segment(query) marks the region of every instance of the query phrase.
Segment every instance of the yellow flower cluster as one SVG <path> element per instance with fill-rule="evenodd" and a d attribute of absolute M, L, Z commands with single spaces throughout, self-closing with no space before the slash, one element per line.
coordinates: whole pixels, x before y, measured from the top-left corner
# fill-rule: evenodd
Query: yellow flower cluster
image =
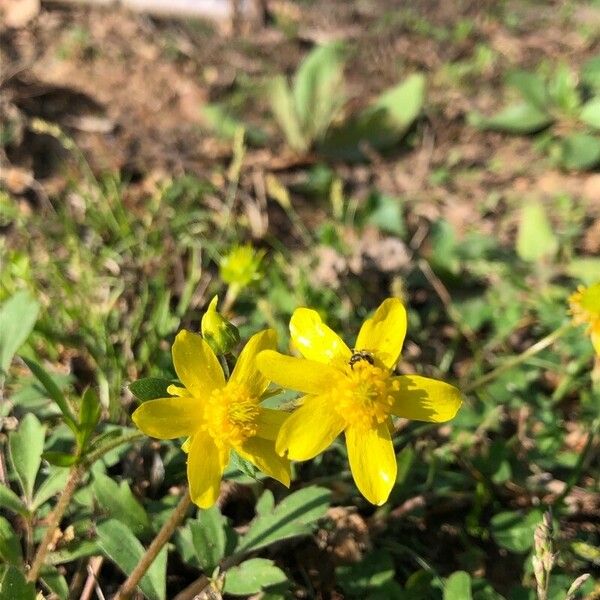
<path fill-rule="evenodd" d="M 394 375 L 394 369 L 399 357 L 406 332 L 406 311 L 400 300 L 391 297 L 383 302 L 372 317 L 362 325 L 353 350 L 325 324 L 314 310 L 299 307 L 290 320 L 291 340 L 302 359 L 277 353 L 275 331 L 265 330 L 253 336 L 242 351 L 230 378 L 226 381 L 220 363 L 208 343 L 199 335 L 185 331 L 179 332 L 172 349 L 174 366 L 183 387 L 170 386 L 171 397 L 144 402 L 133 414 L 135 424 L 148 435 L 162 439 L 188 436 L 183 448 L 188 452 L 188 475 L 191 497 L 198 506 L 205 508 L 216 502 L 222 475 L 233 449 L 268 475 L 288 486 L 290 481 L 289 460 L 309 460 L 325 450 L 339 434 L 344 432 L 352 474 L 360 492 L 373 504 L 380 505 L 386 501 L 396 480 L 396 459 L 391 436 L 393 416 L 438 423 L 453 419 L 462 402 L 459 390 L 443 382 L 415 375 Z M 271 381 L 303 394 L 298 409 L 290 413 L 263 407 L 260 401 Z"/>

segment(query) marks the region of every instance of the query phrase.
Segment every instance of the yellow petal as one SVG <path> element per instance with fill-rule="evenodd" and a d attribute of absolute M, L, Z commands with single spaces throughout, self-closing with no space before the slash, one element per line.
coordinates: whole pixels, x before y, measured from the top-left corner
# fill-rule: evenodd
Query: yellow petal
<path fill-rule="evenodd" d="M 265 408 L 261 408 L 260 412 L 256 420 L 257 430 L 256 434 L 258 437 L 273 441 L 276 439 L 280 429 L 284 422 L 290 415 L 290 413 L 279 410 Z"/>
<path fill-rule="evenodd" d="M 393 378 L 399 385 L 398 391 L 394 393 L 395 399 L 392 413 L 398 416 L 409 419 L 432 422 L 444 422 L 453 418 L 462 404 L 462 398 L 459 390 L 453 386 L 441 381 L 415 375 L 406 375 Z"/>
<path fill-rule="evenodd" d="M 200 335 L 183 330 L 177 334 L 172 350 L 174 367 L 179 378 L 191 395 L 197 398 L 207 397 L 213 390 L 225 386 L 225 381 L 222 369 L 214 353 L 208 344 Z"/>
<path fill-rule="evenodd" d="M 389 431 L 387 422 L 383 422 L 375 428 L 369 429 L 350 427 L 345 432 L 350 467 L 355 482 L 362 495 L 371 503 L 377 505 L 383 504 L 388 498 L 396 479 L 397 467 L 395 454 Z"/>
<path fill-rule="evenodd" d="M 330 397 L 309 396 L 305 398 L 304 404 L 288 417 L 282 426 L 276 441 L 276 451 L 283 456 L 286 452 L 289 459 L 301 461 L 311 459 L 326 449 L 343 430 L 345 423 L 331 405 Z"/>
<path fill-rule="evenodd" d="M 322 322 L 321 318 L 316 311 L 305 308 L 299 308 L 294 311 L 289 324 L 292 342 L 305 358 L 323 363 L 340 362 L 348 362 L 351 356 L 351 351 L 337 334 Z"/>
<path fill-rule="evenodd" d="M 241 448 L 236 448 L 236 451 L 244 458 L 253 464 L 268 476 L 280 482 L 288 488 L 290 484 L 290 465 L 289 460 L 278 455 L 275 451 L 274 441 L 253 437 L 247 440 L 243 443 Z"/>
<path fill-rule="evenodd" d="M 401 352 L 407 328 L 407 321 L 406 310 L 399 298 L 387 298 L 378 308 L 372 317 L 366 320 L 361 327 L 355 346 L 356 350 L 366 350 L 371 352 L 391 370 L 395 367 Z"/>
<path fill-rule="evenodd" d="M 248 390 L 251 396 L 256 397 L 260 397 L 264 392 L 269 384 L 269 380 L 257 369 L 256 358 L 260 351 L 276 348 L 276 335 L 275 331 L 271 329 L 267 329 L 252 336 L 241 352 L 239 356 L 234 369 L 230 378 L 230 383 L 244 385 Z"/>
<path fill-rule="evenodd" d="M 201 426 L 201 406 L 197 398 L 185 397 L 170 397 L 146 401 L 137 408 L 132 415 L 132 419 L 138 428 L 147 435 L 160 439 L 172 439 L 191 434 Z"/>
<path fill-rule="evenodd" d="M 193 502 L 201 508 L 208 508 L 216 503 L 219 495 L 221 478 L 228 460 L 228 452 L 218 449 L 212 438 L 204 433 L 197 433 L 190 438 L 187 467 L 190 495 Z"/>
<path fill-rule="evenodd" d="M 316 361 L 291 357 L 269 350 L 260 353 L 257 359 L 258 367 L 268 379 L 274 381 L 281 386 L 309 394 L 319 394 L 329 388 L 339 372 L 336 368 Z"/>

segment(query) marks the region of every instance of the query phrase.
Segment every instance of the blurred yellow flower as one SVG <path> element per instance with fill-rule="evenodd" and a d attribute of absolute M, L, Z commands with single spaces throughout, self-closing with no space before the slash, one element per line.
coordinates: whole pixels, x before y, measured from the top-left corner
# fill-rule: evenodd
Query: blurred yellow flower
<path fill-rule="evenodd" d="M 345 433 L 350 467 L 358 489 L 373 504 L 380 505 L 386 501 L 396 480 L 397 466 L 391 435 L 392 415 L 430 422 L 444 422 L 454 417 L 462 403 L 460 392 L 454 387 L 443 382 L 415 375 L 394 376 L 393 371 L 399 357 L 406 332 L 406 310 L 399 299 L 391 298 L 383 302 L 372 317 L 364 322 L 358 335 L 354 350 L 350 350 L 338 335 L 325 325 L 316 311 L 305 308 L 297 309 L 290 320 L 291 341 L 305 358 L 288 357 L 271 350 L 262 351 L 257 358 L 258 366 L 265 376 L 283 386 L 305 393 L 302 404 L 283 424 L 276 441 L 276 451 L 292 460 L 309 460 L 325 450 L 341 432 Z"/>
<path fill-rule="evenodd" d="M 188 453 L 187 470 L 191 499 L 201 508 L 211 507 L 218 498 L 221 479 L 232 449 L 266 474 L 289 487 L 290 477 L 289 461 L 276 453 L 274 442 L 287 413 L 262 407 L 259 402 L 270 382 L 256 369 L 255 360 L 259 352 L 276 347 L 276 333 L 272 330 L 265 330 L 252 336 L 242 351 L 230 378 L 227 382 L 218 359 L 206 341 L 199 335 L 183 330 L 178 334 L 172 347 L 173 363 L 179 379 L 185 387 L 170 386 L 167 391 L 174 396 L 145 402 L 132 414 L 133 422 L 147 435 L 161 439 L 171 439 L 188 436 L 183 448 Z"/>
<path fill-rule="evenodd" d="M 576 292 L 571 295 L 569 299 L 570 309 L 573 319 L 576 324 L 587 324 L 593 346 L 597 355 L 600 356 L 600 281 L 588 287 L 580 286 Z"/>
<path fill-rule="evenodd" d="M 242 288 L 247 286 L 260 278 L 260 272 L 261 262 L 264 256 L 264 251 L 257 251 L 249 244 L 236 246 L 230 250 L 228 254 L 221 259 L 219 266 L 220 275 L 222 280 L 229 285 L 235 286 Z"/>

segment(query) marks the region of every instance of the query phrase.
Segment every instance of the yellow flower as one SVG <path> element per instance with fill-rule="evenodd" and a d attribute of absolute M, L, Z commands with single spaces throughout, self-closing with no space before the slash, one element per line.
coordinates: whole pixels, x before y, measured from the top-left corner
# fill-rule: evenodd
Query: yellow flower
<path fill-rule="evenodd" d="M 171 439 L 188 436 L 183 448 L 188 453 L 187 470 L 191 499 L 202 508 L 211 507 L 218 498 L 221 479 L 232 449 L 266 474 L 289 486 L 290 478 L 289 461 L 276 453 L 274 442 L 287 413 L 262 407 L 259 402 L 270 382 L 256 369 L 255 360 L 259 352 L 276 347 L 276 333 L 272 330 L 265 330 L 252 336 L 240 354 L 230 379 L 226 382 L 220 363 L 207 342 L 199 335 L 183 330 L 178 334 L 172 347 L 173 363 L 179 379 L 185 387 L 170 386 L 167 391 L 175 396 L 147 401 L 132 414 L 133 422 L 147 435 L 161 439 Z"/>
<path fill-rule="evenodd" d="M 600 281 L 588 287 L 580 286 L 577 291 L 571 295 L 569 299 L 570 309 L 573 319 L 576 324 L 587 324 L 593 346 L 597 355 L 600 356 Z"/>
<path fill-rule="evenodd" d="M 257 251 L 249 244 L 241 246 L 239 245 L 231 249 L 229 253 L 221 259 L 219 269 L 221 278 L 225 283 L 242 288 L 247 286 L 260 278 L 260 272 L 261 262 L 264 256 L 264 251 Z"/>
<path fill-rule="evenodd" d="M 302 404 L 283 424 L 276 441 L 276 451 L 292 460 L 308 460 L 325 450 L 341 432 L 345 433 L 350 467 L 358 489 L 372 504 L 381 505 L 387 500 L 396 479 L 397 465 L 390 433 L 393 415 L 430 422 L 444 422 L 454 417 L 462 402 L 460 392 L 454 387 L 443 382 L 415 375 L 394 376 L 393 370 L 399 357 L 406 331 L 406 310 L 399 299 L 391 298 L 383 302 L 372 317 L 364 322 L 358 335 L 354 350 L 350 350 L 338 335 L 323 323 L 317 312 L 306 308 L 297 309 L 290 320 L 291 341 L 305 358 L 288 357 L 271 350 L 262 351 L 257 358 L 258 368 L 269 378 L 281 385 L 307 394 Z"/>

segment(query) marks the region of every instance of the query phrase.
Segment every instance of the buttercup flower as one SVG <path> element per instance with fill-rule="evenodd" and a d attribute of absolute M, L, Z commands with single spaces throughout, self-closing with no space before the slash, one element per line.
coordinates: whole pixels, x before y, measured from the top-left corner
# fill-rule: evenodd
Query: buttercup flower
<path fill-rule="evenodd" d="M 209 305 L 208 309 L 203 316 L 201 322 L 201 330 L 203 338 L 207 341 L 215 353 L 220 354 L 226 354 L 230 352 L 235 345 L 240 341 L 240 337 L 238 329 L 217 311 L 218 296 L 214 296 Z"/>
<path fill-rule="evenodd" d="M 305 358 L 288 357 L 271 350 L 262 351 L 257 358 L 258 368 L 269 378 L 281 385 L 307 394 L 302 404 L 283 424 L 276 441 L 276 451 L 292 460 L 309 460 L 325 450 L 341 432 L 345 433 L 350 467 L 358 489 L 372 504 L 381 505 L 387 500 L 396 479 L 397 465 L 390 433 L 393 415 L 429 422 L 443 422 L 453 418 L 462 404 L 460 392 L 454 387 L 443 382 L 415 375 L 394 376 L 393 370 L 399 357 L 406 331 L 406 310 L 399 299 L 391 298 L 383 302 L 372 317 L 362 325 L 353 351 L 348 347 L 337 334 L 324 324 L 316 311 L 305 308 L 297 309 L 290 320 L 291 341 Z"/>
<path fill-rule="evenodd" d="M 600 281 L 588 287 L 580 286 L 577 291 L 571 295 L 569 299 L 570 309 L 573 319 L 576 324 L 587 324 L 593 346 L 597 355 L 600 356 Z"/>
<path fill-rule="evenodd" d="M 199 335 L 183 330 L 177 335 L 172 349 L 173 363 L 179 379 L 185 387 L 170 386 L 167 391 L 174 396 L 145 402 L 132 414 L 133 422 L 147 435 L 161 439 L 171 439 L 188 436 L 183 448 L 188 454 L 187 470 L 191 498 L 201 508 L 211 507 L 218 498 L 221 478 L 233 449 L 269 476 L 288 486 L 290 481 L 289 461 L 275 452 L 275 440 L 281 426 L 287 415 L 282 412 L 262 407 L 259 402 L 270 381 L 256 369 L 255 360 L 257 353 L 276 347 L 276 333 L 272 330 L 265 330 L 252 336 L 242 351 L 230 378 L 227 382 L 218 359 L 206 341 Z"/>

